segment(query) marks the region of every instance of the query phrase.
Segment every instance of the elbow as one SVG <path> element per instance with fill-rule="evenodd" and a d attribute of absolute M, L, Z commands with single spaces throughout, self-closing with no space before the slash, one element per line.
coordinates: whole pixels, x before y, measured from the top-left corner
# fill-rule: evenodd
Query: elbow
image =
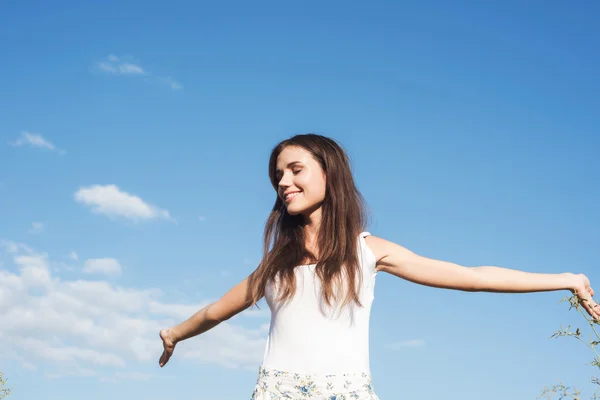
<path fill-rule="evenodd" d="M 219 301 L 209 304 L 205 309 L 205 319 L 210 322 L 218 324 L 219 323 L 226 321 L 232 317 L 225 314 L 220 306 Z"/>
<path fill-rule="evenodd" d="M 471 279 L 469 279 L 468 287 L 464 291 L 473 292 L 484 292 L 489 291 L 489 282 L 485 275 L 486 267 L 471 267 L 470 270 Z"/>

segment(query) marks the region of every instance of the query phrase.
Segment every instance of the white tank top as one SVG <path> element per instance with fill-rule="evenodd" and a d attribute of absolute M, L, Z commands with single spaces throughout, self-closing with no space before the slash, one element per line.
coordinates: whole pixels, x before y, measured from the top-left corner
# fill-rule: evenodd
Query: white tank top
<path fill-rule="evenodd" d="M 363 239 L 371 233 L 362 231 L 358 239 L 358 256 L 362 274 L 362 285 L 358 292 L 362 308 L 352 301 L 346 307 L 328 307 L 321 294 L 321 283 L 315 272 L 315 264 L 299 266 L 295 268 L 296 280 L 296 294 L 287 302 L 276 302 L 276 285 L 268 284 L 265 290 L 265 297 L 271 312 L 271 322 L 263 360 L 263 366 L 284 371 L 301 373 L 332 374 L 355 372 L 370 373 L 369 354 L 369 326 L 371 306 L 374 296 L 376 257 Z"/>

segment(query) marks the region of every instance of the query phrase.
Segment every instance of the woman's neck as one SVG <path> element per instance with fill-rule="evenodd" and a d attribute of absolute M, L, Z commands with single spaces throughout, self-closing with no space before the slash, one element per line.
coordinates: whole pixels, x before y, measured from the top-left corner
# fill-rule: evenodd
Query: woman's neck
<path fill-rule="evenodd" d="M 319 257 L 318 244 L 318 238 L 321 220 L 321 207 L 319 207 L 307 215 L 304 215 L 304 227 L 303 225 L 304 233 L 305 249 L 311 253 L 317 258 Z"/>

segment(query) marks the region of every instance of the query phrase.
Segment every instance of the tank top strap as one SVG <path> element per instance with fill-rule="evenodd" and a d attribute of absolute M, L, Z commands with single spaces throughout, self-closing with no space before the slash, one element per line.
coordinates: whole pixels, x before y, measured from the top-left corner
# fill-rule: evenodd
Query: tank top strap
<path fill-rule="evenodd" d="M 360 256 L 361 262 L 366 271 L 371 273 L 376 274 L 376 256 L 367 244 L 364 238 L 371 235 L 371 233 L 367 231 L 364 231 L 359 234 L 359 246 Z"/>

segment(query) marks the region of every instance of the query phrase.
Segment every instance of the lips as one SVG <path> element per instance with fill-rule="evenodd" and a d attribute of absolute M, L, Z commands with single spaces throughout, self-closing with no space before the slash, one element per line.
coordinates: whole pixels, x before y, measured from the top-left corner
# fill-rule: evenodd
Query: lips
<path fill-rule="evenodd" d="M 284 200 L 286 201 L 284 202 L 289 202 L 295 198 L 297 196 L 303 192 L 300 191 L 294 191 L 296 192 L 291 192 L 287 194 L 285 194 Z"/>

